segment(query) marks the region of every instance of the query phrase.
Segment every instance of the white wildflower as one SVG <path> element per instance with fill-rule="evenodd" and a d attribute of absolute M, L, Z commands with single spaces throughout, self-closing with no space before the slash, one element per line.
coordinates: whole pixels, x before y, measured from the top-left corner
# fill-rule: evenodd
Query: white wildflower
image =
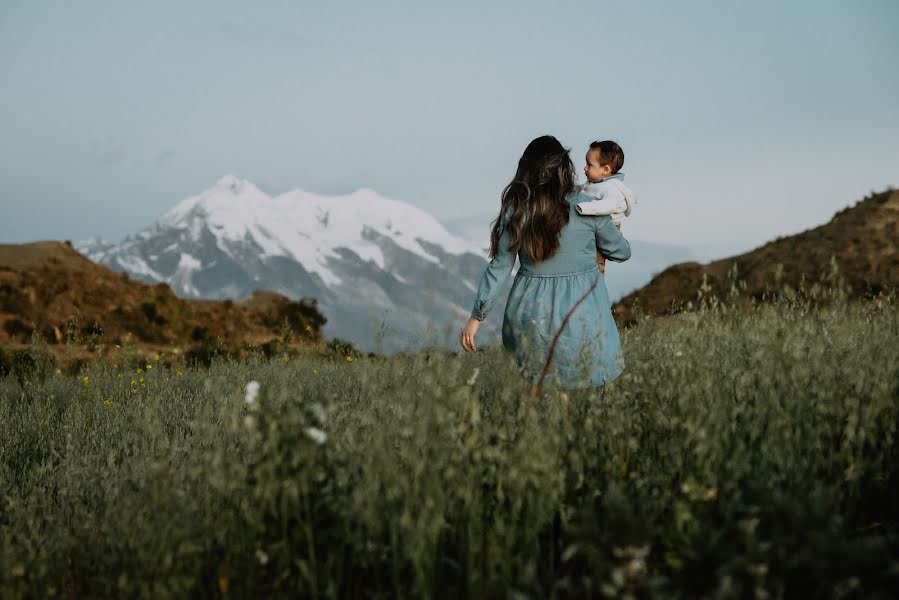
<path fill-rule="evenodd" d="M 316 402 L 309 406 L 309 409 L 319 423 L 320 424 L 325 424 L 327 416 L 324 408 L 320 403 Z"/>
<path fill-rule="evenodd" d="M 261 549 L 257 549 L 255 554 L 257 559 L 261 565 L 266 565 L 269 560 L 269 556 Z"/>
<path fill-rule="evenodd" d="M 306 427 L 303 432 L 311 439 L 319 444 L 322 444 L 326 441 L 327 437 L 326 433 L 322 430 L 314 427 Z"/>
<path fill-rule="evenodd" d="M 675 357 L 681 357 L 683 356 L 683 352 L 682 351 L 678 351 L 675 353 Z"/>
<path fill-rule="evenodd" d="M 257 398 L 260 387 L 259 381 L 254 380 L 247 383 L 245 389 L 245 402 L 248 404 L 253 404 Z"/>
<path fill-rule="evenodd" d="M 475 367 L 472 372 L 471 376 L 470 377 L 467 381 L 467 385 L 472 386 L 474 385 L 476 381 L 480 371 L 479 367 Z"/>

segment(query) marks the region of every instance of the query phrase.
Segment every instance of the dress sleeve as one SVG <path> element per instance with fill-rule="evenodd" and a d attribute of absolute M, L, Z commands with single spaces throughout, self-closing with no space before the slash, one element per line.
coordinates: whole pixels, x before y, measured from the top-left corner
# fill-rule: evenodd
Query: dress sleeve
<path fill-rule="evenodd" d="M 490 262 L 480 278 L 476 297 L 471 315 L 473 318 L 483 321 L 505 287 L 515 264 L 516 254 L 508 252 L 509 237 L 505 222 L 501 223 L 503 230 L 498 242 L 497 254 Z"/>
<path fill-rule="evenodd" d="M 628 242 L 614 224 L 610 218 L 600 217 L 596 219 L 595 228 L 595 237 L 596 247 L 606 259 L 618 262 L 622 262 L 628 260 L 631 256 L 631 250 Z"/>

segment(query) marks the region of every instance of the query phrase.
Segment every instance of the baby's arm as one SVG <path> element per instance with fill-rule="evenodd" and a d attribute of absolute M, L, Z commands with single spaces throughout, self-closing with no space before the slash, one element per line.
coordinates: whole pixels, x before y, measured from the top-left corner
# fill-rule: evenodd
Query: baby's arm
<path fill-rule="evenodd" d="M 583 215 L 609 215 L 624 212 L 627 206 L 624 194 L 618 189 L 614 187 L 608 187 L 602 190 L 591 189 L 589 184 L 582 189 L 582 193 L 593 196 L 596 200 L 576 204 L 577 211 Z"/>

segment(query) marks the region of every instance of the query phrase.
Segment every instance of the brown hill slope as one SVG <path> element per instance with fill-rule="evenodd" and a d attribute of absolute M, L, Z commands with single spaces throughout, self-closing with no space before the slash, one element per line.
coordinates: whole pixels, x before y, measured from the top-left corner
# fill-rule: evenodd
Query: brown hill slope
<path fill-rule="evenodd" d="M 705 277 L 707 294 L 725 297 L 729 292 L 734 280 L 731 274 L 736 264 L 737 280 L 741 282 L 742 296 L 759 300 L 770 296 L 784 284 L 796 289 L 808 289 L 816 283 L 826 281 L 832 270 L 832 258 L 853 297 L 867 297 L 899 289 L 899 253 L 896 248 L 899 229 L 899 191 L 889 190 L 867 197 L 854 206 L 840 211 L 826 224 L 789 237 L 779 238 L 747 253 L 703 265 L 693 262 L 674 265 L 653 278 L 646 286 L 622 298 L 614 307 L 615 316 L 625 322 L 632 320 L 638 307 L 642 313 L 655 315 L 664 314 L 694 301 Z"/>
<path fill-rule="evenodd" d="M 269 352 L 277 346 L 284 350 L 304 349 L 322 344 L 320 329 L 325 320 L 311 300 L 295 302 L 281 295 L 262 291 L 241 302 L 189 300 L 181 299 L 165 284 L 148 285 L 89 261 L 66 243 L 46 241 L 17 245 L 0 245 L 0 346 L 11 348 L 28 346 L 34 329 L 41 333 L 52 353 L 59 354 L 63 345 L 72 347 L 71 340 L 87 342 L 87 353 L 95 351 L 99 338 L 108 346 L 131 344 L 146 352 L 193 355 L 201 358 L 214 349 L 239 354 L 252 346 Z M 283 337 L 290 338 L 285 346 Z"/>

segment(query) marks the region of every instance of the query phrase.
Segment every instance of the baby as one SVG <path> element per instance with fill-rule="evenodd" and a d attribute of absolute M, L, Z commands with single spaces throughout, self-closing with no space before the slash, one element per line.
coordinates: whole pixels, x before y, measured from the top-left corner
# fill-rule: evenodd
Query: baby
<path fill-rule="evenodd" d="M 624 152 L 615 141 L 594 141 L 590 146 L 586 155 L 586 166 L 584 170 L 588 182 L 581 188 L 581 192 L 597 199 L 577 204 L 576 208 L 581 215 L 609 215 L 619 231 L 622 218 L 631 214 L 636 198 L 634 192 L 623 183 L 624 173 L 619 173 L 624 161 Z M 597 250 L 597 262 L 600 270 L 604 275 L 605 265 L 605 257 Z"/>

